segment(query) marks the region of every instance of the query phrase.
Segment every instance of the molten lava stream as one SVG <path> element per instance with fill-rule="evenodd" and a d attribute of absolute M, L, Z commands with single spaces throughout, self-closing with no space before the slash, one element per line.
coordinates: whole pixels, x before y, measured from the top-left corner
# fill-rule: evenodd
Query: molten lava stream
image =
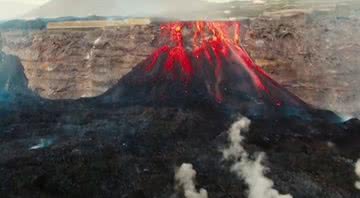
<path fill-rule="evenodd" d="M 224 60 L 231 62 L 236 62 L 244 68 L 251 79 L 253 85 L 261 98 L 265 93 L 276 106 L 281 106 L 282 102 L 270 93 L 271 91 L 264 84 L 262 80 L 258 75 L 264 75 L 266 78 L 271 79 L 263 70 L 254 63 L 244 49 L 240 47 L 239 43 L 240 39 L 240 24 L 236 22 L 179 22 L 169 23 L 161 26 L 162 35 L 169 39 L 169 43 L 158 49 L 152 56 L 150 64 L 146 68 L 147 73 L 152 71 L 161 57 L 167 58 L 161 70 L 161 75 L 169 75 L 176 79 L 180 77 L 180 79 L 190 83 L 194 75 L 199 75 L 194 72 L 201 72 L 208 76 L 215 76 L 215 81 L 212 89 L 217 101 L 220 102 L 223 100 L 223 94 L 221 90 L 220 85 L 223 80 Z M 192 38 L 187 39 L 185 31 L 193 34 Z M 186 41 L 191 40 L 191 44 L 186 45 L 184 41 L 186 36 Z M 206 71 L 213 71 L 213 74 L 210 74 Z M 204 67 L 214 67 L 210 69 Z"/>

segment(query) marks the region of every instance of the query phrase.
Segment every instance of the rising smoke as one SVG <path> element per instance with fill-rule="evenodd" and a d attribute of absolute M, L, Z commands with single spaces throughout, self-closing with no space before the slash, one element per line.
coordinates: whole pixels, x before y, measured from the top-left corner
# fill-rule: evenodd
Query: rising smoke
<path fill-rule="evenodd" d="M 359 179 L 360 180 L 360 159 L 359 159 L 356 164 L 355 167 L 355 172 Z M 360 190 L 360 181 L 358 181 L 354 183 L 356 184 L 355 185 L 356 189 Z"/>
<path fill-rule="evenodd" d="M 183 191 L 185 196 L 185 198 L 208 198 L 208 194 L 206 190 L 201 188 L 198 192 L 195 186 L 195 180 L 196 172 L 193 168 L 192 164 L 183 163 L 181 166 L 176 172 L 175 177 L 176 185 L 176 189 L 179 191 Z"/>
<path fill-rule="evenodd" d="M 232 125 L 229 131 L 229 139 L 230 143 L 229 147 L 223 150 L 223 156 L 225 160 L 233 162 L 231 167 L 231 171 L 235 173 L 239 177 L 245 181 L 249 188 L 248 193 L 248 198 L 292 198 L 292 195 L 281 195 L 277 190 L 273 189 L 274 182 L 266 177 L 263 173 L 268 169 L 261 164 L 265 156 L 264 152 L 261 154 L 254 160 L 250 159 L 249 154 L 247 153 L 242 145 L 244 138 L 243 133 L 249 132 L 250 120 L 244 117 L 242 117 Z"/>

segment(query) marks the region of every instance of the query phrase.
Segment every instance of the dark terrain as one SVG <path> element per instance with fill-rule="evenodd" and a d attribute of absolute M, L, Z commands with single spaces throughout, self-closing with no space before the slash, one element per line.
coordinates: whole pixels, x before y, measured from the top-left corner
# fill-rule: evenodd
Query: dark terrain
<path fill-rule="evenodd" d="M 344 122 L 334 122 L 324 115 L 336 116 L 330 112 L 312 109 L 307 112 L 312 115 L 310 119 L 305 119 L 299 114 L 290 116 L 281 112 L 275 117 L 255 116 L 243 110 L 230 111 L 217 102 L 205 93 L 200 76 L 195 84 L 189 83 L 190 91 L 200 91 L 197 93 L 184 91 L 178 83 L 172 83 L 167 76 L 160 78 L 158 83 L 152 84 L 146 80 L 138 87 L 133 84 L 141 73 L 145 63 L 140 64 L 106 93 L 95 98 L 75 100 L 63 100 L 53 101 L 40 98 L 27 88 L 26 77 L 21 71 L 21 64 L 16 57 L 1 54 L 0 70 L 1 78 L 18 79 L 13 81 L 0 81 L 1 99 L 5 101 L 1 107 L 0 134 L 0 197 L 127 197 L 131 198 L 156 197 L 182 197 L 182 193 L 174 191 L 174 170 L 184 162 L 192 163 L 198 172 L 197 179 L 199 185 L 208 190 L 210 197 L 246 197 L 246 185 L 229 171 L 229 165 L 222 161 L 221 149 L 227 144 L 227 130 L 240 114 L 244 113 L 252 119 L 251 129 L 247 137 L 245 147 L 251 153 L 264 151 L 267 155 L 266 164 L 271 170 L 267 175 L 274 180 L 276 189 L 283 193 L 289 193 L 297 198 L 353 198 L 360 197 L 360 193 L 353 187 L 357 177 L 354 172 L 354 163 L 360 152 L 360 120 L 354 119 Z M 231 99 L 233 106 L 241 105 L 246 101 L 253 105 L 252 100 L 234 97 L 232 92 L 226 97 Z M 156 93 L 164 93 L 167 102 L 154 103 L 162 96 Z M 19 72 L 7 72 L 6 68 L 16 67 Z M 184 92 L 174 94 L 174 87 Z M 40 148 L 32 147 L 41 143 Z M 270 112 L 277 112 L 272 107 Z"/>

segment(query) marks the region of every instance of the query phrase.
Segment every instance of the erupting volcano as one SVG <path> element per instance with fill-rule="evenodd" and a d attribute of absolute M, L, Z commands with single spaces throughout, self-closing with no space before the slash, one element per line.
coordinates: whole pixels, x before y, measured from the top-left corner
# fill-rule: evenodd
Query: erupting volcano
<path fill-rule="evenodd" d="M 207 104 L 215 105 L 225 111 L 235 112 L 252 117 L 264 117 L 296 115 L 306 116 L 311 111 L 311 107 L 270 78 L 268 74 L 258 66 L 254 62 L 240 44 L 240 22 L 203 22 L 173 22 L 161 26 L 161 33 L 166 43 L 154 52 L 148 59 L 136 67 L 126 76 L 121 80 L 119 84 L 107 92 L 102 98 L 103 102 L 112 103 L 145 104 L 162 105 L 166 104 L 192 106 Z"/>
<path fill-rule="evenodd" d="M 22 65 L 20 58 L 0 52 L 0 197 L 44 197 L 48 198 L 65 197 L 124 197 L 131 198 L 230 197 L 277 197 L 338 198 L 359 197 L 354 184 L 358 179 L 354 171 L 355 160 L 359 159 L 360 147 L 360 121 L 356 119 L 335 123 L 330 121 L 341 121 L 334 113 L 312 107 L 279 85 L 256 64 L 242 46 L 241 25 L 236 22 L 175 22 L 162 25 L 151 24 L 151 30 L 137 27 L 136 34 L 141 42 L 130 41 L 126 48 L 108 43 L 114 38 L 121 38 L 120 43 L 133 36 L 132 32 L 125 34 L 121 28 L 114 28 L 105 33 L 98 30 L 88 30 L 97 38 L 91 48 L 94 52 L 92 65 L 82 75 L 69 67 L 62 71 L 59 66 L 53 67 L 49 61 L 43 71 L 34 71 Z M 155 45 L 159 47 L 145 60 L 136 66 L 104 94 L 91 98 L 51 100 L 39 97 L 33 85 L 37 83 L 49 83 L 47 88 L 63 81 L 68 88 L 74 85 L 77 89 L 67 88 L 58 91 L 72 93 L 85 88 L 91 90 L 101 87 L 106 88 L 103 79 L 110 78 L 108 67 L 117 66 L 121 68 L 133 67 L 127 64 L 117 65 L 128 60 L 122 58 L 117 63 L 107 56 L 115 54 L 121 56 L 115 48 L 121 48 L 122 57 L 129 57 L 130 49 L 143 47 L 152 39 L 149 50 Z M 49 49 L 59 65 L 67 65 L 56 58 L 60 51 L 72 51 L 61 54 L 62 60 L 70 59 L 76 69 L 87 64 L 77 65 L 71 54 L 81 48 L 67 46 L 63 49 L 56 46 Z M 48 45 L 36 34 L 39 50 L 45 49 Z M 83 34 L 77 33 L 73 40 L 63 39 L 65 43 L 76 42 Z M 50 61 L 49 52 L 40 51 L 49 58 L 40 58 L 37 52 L 35 58 Z M 73 84 L 73 76 L 79 77 L 78 84 Z M 42 75 L 41 80 L 34 81 L 34 75 Z M 162 36 L 154 35 L 159 27 Z M 50 76 L 54 76 L 58 79 L 51 82 Z M 83 83 L 85 77 L 92 81 Z M 136 29 L 125 27 L 126 31 Z M 66 32 L 61 38 L 69 36 Z M 30 75 L 29 82 L 25 72 Z M 101 62 L 105 57 L 110 60 Z M 135 47 L 133 43 L 142 43 Z"/>

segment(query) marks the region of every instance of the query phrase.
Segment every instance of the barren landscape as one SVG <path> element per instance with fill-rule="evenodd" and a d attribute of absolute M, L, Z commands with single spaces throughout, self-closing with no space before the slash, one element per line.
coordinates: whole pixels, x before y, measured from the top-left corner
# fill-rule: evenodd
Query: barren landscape
<path fill-rule="evenodd" d="M 351 7 L 342 0 L 339 5 L 318 3 L 292 1 L 289 5 L 280 0 L 266 7 L 259 5 L 242 8 L 243 3 L 225 3 L 220 7 L 209 7 L 207 11 L 219 20 L 181 21 L 159 18 L 134 19 L 106 21 L 102 17 L 54 19 L 38 19 L 34 21 L 14 21 L 0 32 L 0 197 L 19 198 L 100 197 L 144 198 L 360 198 L 360 143 L 360 91 L 359 42 L 360 19 L 355 6 Z M 55 4 L 51 2 L 32 13 L 47 13 Z M 247 10 L 249 14 L 238 15 Z"/>

